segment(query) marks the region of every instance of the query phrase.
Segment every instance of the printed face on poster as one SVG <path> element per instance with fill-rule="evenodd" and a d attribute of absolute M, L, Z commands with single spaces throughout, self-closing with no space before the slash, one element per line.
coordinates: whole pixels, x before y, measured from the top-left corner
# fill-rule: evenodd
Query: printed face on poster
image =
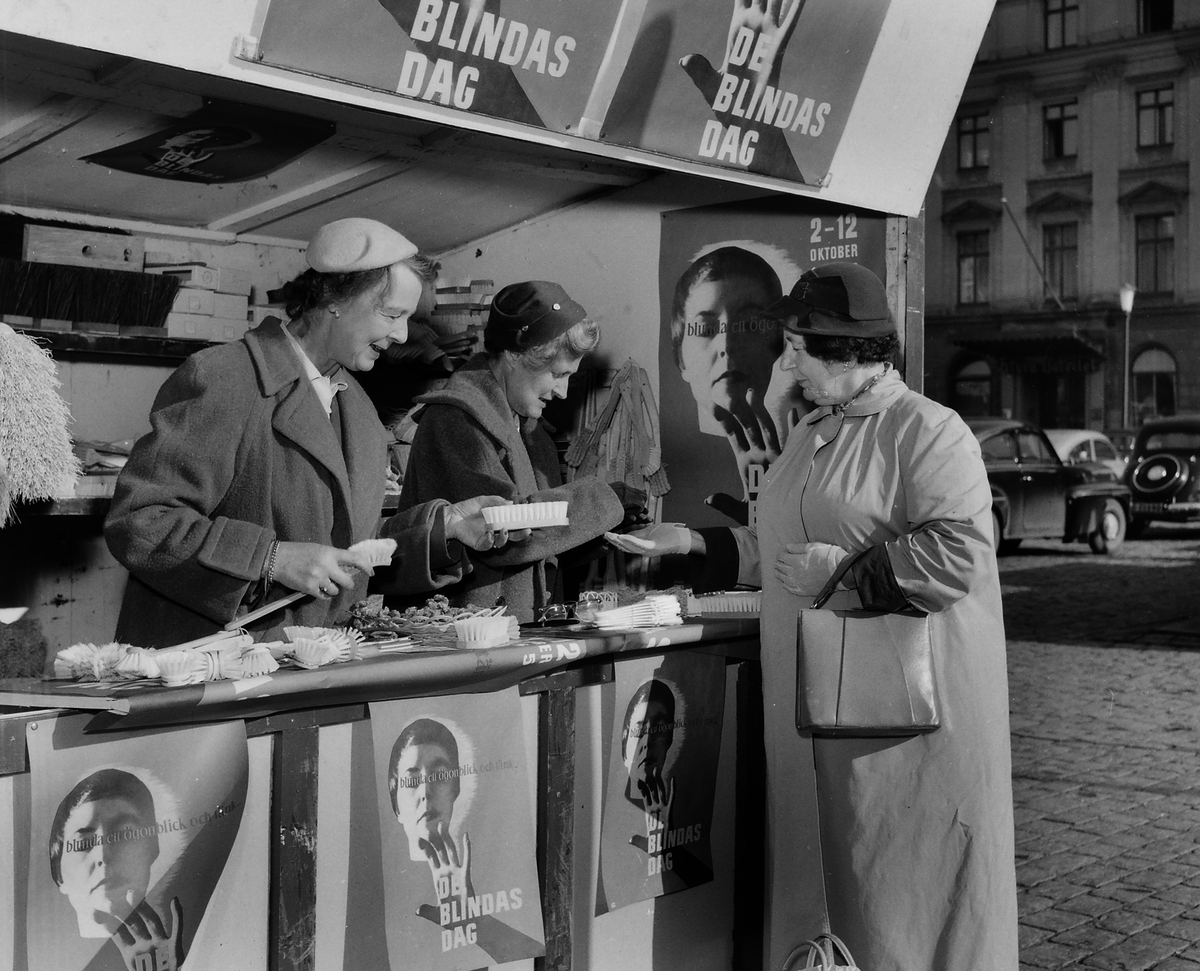
<path fill-rule="evenodd" d="M 600 883 L 596 911 L 600 913 L 711 881 L 713 876 L 710 834 L 723 713 L 726 668 L 722 658 L 698 654 L 680 654 L 620 662 L 616 669 L 614 722 L 601 833 Z"/>
<path fill-rule="evenodd" d="M 778 321 L 763 313 L 811 266 L 840 261 L 860 263 L 885 278 L 885 218 L 800 200 L 774 198 L 757 202 L 664 212 L 660 242 L 660 328 L 659 351 L 660 409 L 663 455 L 672 489 L 663 497 L 663 519 L 695 526 L 730 525 L 733 518 L 753 521 L 761 476 L 784 448 L 790 428 L 812 407 L 799 392 L 790 370 L 785 368 L 783 331 Z"/>
<path fill-rule="evenodd" d="M 511 692 L 371 704 L 371 726 L 380 826 L 387 946 L 393 969 L 415 967 L 461 971 L 545 954 L 534 840 L 536 735 L 532 717 L 514 688 Z"/>
<path fill-rule="evenodd" d="M 890 0 L 604 0 L 547 4 L 536 0 L 349 0 L 335 5 L 313 0 L 272 0 L 261 36 L 261 55 L 266 64 L 347 81 L 397 96 L 726 169 L 817 186 L 825 178 L 878 38 Z"/>
<path fill-rule="evenodd" d="M 183 963 L 236 837 L 245 803 L 248 772 L 245 730 L 241 722 L 178 730 L 84 736 L 85 716 L 65 716 L 32 723 L 27 732 L 32 788 L 31 847 L 28 866 L 27 929 L 29 967 L 102 971 L 142 968 L 176 971 Z"/>

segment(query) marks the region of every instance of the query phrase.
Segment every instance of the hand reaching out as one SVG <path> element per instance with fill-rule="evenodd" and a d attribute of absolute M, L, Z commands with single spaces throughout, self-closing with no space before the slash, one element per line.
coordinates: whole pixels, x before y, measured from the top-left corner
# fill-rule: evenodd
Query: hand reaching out
<path fill-rule="evenodd" d="M 168 934 L 161 919 L 149 902 L 144 900 L 138 905 L 112 937 L 121 954 L 128 971 L 178 971 L 185 957 L 182 936 L 183 916 L 179 900 L 176 896 L 170 903 L 172 931 Z"/>
<path fill-rule="evenodd" d="M 446 512 L 446 527 L 447 537 L 458 541 L 472 549 L 482 551 L 499 548 L 510 542 L 519 542 L 528 538 L 531 533 L 530 529 L 510 530 L 493 530 L 484 520 L 481 510 L 486 507 L 501 505 L 510 505 L 511 501 L 499 496 L 480 496 L 450 505 Z"/>
<path fill-rule="evenodd" d="M 280 541 L 277 546 L 273 578 L 277 582 L 291 589 L 323 599 L 334 597 L 343 589 L 352 588 L 355 582 L 349 571 L 355 568 L 370 575 L 374 573 L 368 554 L 313 543 Z"/>

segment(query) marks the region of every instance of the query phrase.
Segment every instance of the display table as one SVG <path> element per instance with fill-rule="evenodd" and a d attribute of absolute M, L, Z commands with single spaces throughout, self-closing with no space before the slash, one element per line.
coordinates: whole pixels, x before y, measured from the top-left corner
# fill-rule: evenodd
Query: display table
<path fill-rule="evenodd" d="M 26 726 L 58 710 L 84 712 L 87 733 L 152 732 L 186 724 L 244 721 L 250 748 L 249 796 L 231 866 L 239 889 L 227 906 L 242 917 L 236 938 L 239 968 L 338 970 L 345 966 L 346 888 L 356 869 L 347 828 L 352 734 L 369 723 L 371 702 L 517 689 L 523 699 L 537 706 L 537 857 L 547 956 L 519 965 L 561 969 L 638 969 L 759 967 L 761 960 L 761 707 L 757 619 L 692 621 L 679 627 L 619 632 L 528 627 L 513 644 L 481 651 L 450 650 L 416 654 L 381 654 L 313 670 L 283 669 L 266 678 L 180 687 L 99 685 L 29 679 L 0 681 L 0 826 L 13 825 L 16 843 L 22 842 L 19 806 L 27 787 Z M 599 916 L 594 913 L 595 862 L 586 849 L 598 843 L 605 727 L 602 693 L 622 661 L 691 651 L 725 659 L 726 695 L 712 826 L 714 876 L 712 882 Z M 208 954 L 197 947 L 187 958 L 188 971 L 228 965 L 228 954 Z M 12 951 L 0 930 L 0 971 L 11 967 Z M 19 895 L 20 889 L 0 888 L 0 908 Z"/>

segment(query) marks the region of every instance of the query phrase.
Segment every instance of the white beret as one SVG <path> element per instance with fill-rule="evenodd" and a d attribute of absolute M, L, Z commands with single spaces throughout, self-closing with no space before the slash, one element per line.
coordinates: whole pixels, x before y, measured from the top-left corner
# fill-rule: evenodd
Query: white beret
<path fill-rule="evenodd" d="M 333 221 L 321 227 L 310 240 L 306 253 L 308 263 L 315 270 L 326 273 L 363 271 L 392 265 L 417 253 L 417 247 L 402 235 L 382 222 L 366 218 L 352 217 Z"/>

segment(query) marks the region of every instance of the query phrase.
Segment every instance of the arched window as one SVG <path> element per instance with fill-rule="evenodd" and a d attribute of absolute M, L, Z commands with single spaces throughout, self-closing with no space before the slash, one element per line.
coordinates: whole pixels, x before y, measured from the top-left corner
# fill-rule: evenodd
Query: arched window
<path fill-rule="evenodd" d="M 964 417 L 988 416 L 995 414 L 993 370 L 987 361 L 978 358 L 955 371 L 953 382 L 953 407 Z"/>
<path fill-rule="evenodd" d="M 1133 401 L 1136 416 L 1139 423 L 1155 417 L 1175 415 L 1176 405 L 1176 364 L 1174 358 L 1163 348 L 1150 348 L 1139 353 L 1132 363 Z"/>

